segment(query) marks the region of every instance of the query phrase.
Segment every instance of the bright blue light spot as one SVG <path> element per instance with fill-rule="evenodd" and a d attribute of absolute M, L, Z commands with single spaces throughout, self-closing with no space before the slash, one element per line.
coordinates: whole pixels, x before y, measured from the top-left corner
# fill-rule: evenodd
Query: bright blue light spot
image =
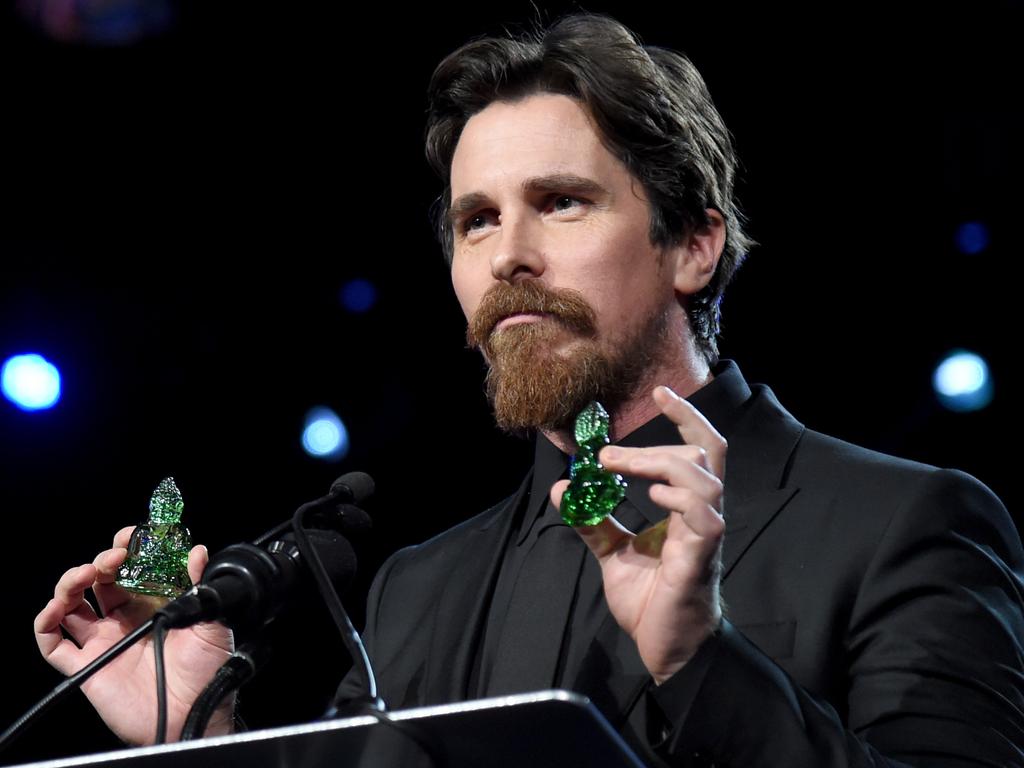
<path fill-rule="evenodd" d="M 993 385 L 987 364 L 980 356 L 969 352 L 958 351 L 950 354 L 936 369 L 933 379 L 933 385 L 939 401 L 949 410 L 963 412 L 978 410 L 988 405 L 993 398 Z"/>
<path fill-rule="evenodd" d="M 956 236 L 957 246 L 962 253 L 969 255 L 975 255 L 982 252 L 987 248 L 989 241 L 989 235 L 987 227 L 980 222 L 968 222 L 963 224 L 958 228 Z"/>
<path fill-rule="evenodd" d="M 302 445 L 308 454 L 317 458 L 333 460 L 339 460 L 347 454 L 349 447 L 349 440 L 347 430 L 340 418 L 331 409 L 324 407 L 313 408 L 307 415 L 302 438 Z"/>
<path fill-rule="evenodd" d="M 18 407 L 26 411 L 34 411 L 53 407 L 61 396 L 61 384 L 59 371 L 55 366 L 38 354 L 27 354 L 12 357 L 5 362 L 0 373 L 0 385 L 5 396 Z"/>
<path fill-rule="evenodd" d="M 341 293 L 341 300 L 343 305 L 350 313 L 364 313 L 371 309 L 376 302 L 377 296 L 376 288 L 370 281 L 363 279 L 354 279 L 347 282 L 343 287 Z"/>

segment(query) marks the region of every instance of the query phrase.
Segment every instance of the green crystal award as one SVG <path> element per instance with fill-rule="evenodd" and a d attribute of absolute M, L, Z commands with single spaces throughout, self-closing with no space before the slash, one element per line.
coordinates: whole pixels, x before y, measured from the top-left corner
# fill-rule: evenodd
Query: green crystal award
<path fill-rule="evenodd" d="M 173 478 L 169 477 L 161 481 L 150 499 L 148 521 L 137 526 L 131 536 L 126 559 L 119 569 L 116 583 L 130 591 L 145 595 L 174 598 L 192 586 L 187 569 L 188 554 L 191 547 L 191 539 L 188 529 L 179 523 L 183 509 L 183 500 Z"/>
<path fill-rule="evenodd" d="M 598 453 L 603 446 L 610 444 L 609 434 L 610 418 L 603 406 L 595 401 L 588 405 L 578 416 L 575 425 L 575 439 L 579 450 L 572 458 L 570 469 L 570 483 L 563 495 L 560 507 L 561 517 L 566 524 L 576 527 L 596 525 L 611 513 L 625 495 L 626 483 L 621 475 L 605 470 L 598 460 Z"/>

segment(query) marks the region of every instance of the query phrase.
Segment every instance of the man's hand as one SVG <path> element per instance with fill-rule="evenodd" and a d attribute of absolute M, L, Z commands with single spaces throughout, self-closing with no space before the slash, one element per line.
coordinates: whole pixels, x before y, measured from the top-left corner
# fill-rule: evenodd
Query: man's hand
<path fill-rule="evenodd" d="M 113 548 L 100 553 L 91 564 L 80 565 L 67 571 L 56 584 L 54 596 L 34 620 L 35 635 L 41 654 L 53 666 L 67 676 L 77 672 L 150 618 L 160 604 L 157 599 L 133 594 L 115 584 L 116 572 L 125 558 L 133 527 L 124 528 L 114 536 Z M 106 723 L 119 738 L 130 744 L 152 743 L 156 730 L 156 702 L 154 657 L 151 636 L 145 637 L 83 683 L 83 691 Z M 208 623 L 168 633 L 164 650 L 168 700 L 168 740 L 177 740 L 194 700 L 233 650 L 232 632 L 220 624 Z M 234 697 L 230 697 L 211 720 L 207 735 L 230 732 Z M 204 546 L 195 546 L 189 554 L 188 569 L 193 583 L 198 582 L 209 558 Z M 92 588 L 100 613 L 85 599 L 85 590 Z M 62 626 L 72 639 L 62 637 Z"/>
<path fill-rule="evenodd" d="M 665 520 L 635 536 L 609 517 L 596 526 L 576 528 L 601 565 L 606 600 L 619 625 L 635 640 L 643 663 L 659 685 L 684 666 L 705 639 L 719 627 L 722 614 L 719 592 L 722 541 L 726 527 L 722 515 L 723 483 L 727 445 L 725 440 L 694 407 L 665 387 L 656 388 L 652 396 L 664 414 L 676 424 L 686 445 L 633 448 L 610 446 L 601 451 L 599 459 L 609 471 L 661 481 L 650 486 L 650 498 L 670 513 Z M 552 487 L 551 500 L 557 508 L 569 481 L 561 480 Z"/>

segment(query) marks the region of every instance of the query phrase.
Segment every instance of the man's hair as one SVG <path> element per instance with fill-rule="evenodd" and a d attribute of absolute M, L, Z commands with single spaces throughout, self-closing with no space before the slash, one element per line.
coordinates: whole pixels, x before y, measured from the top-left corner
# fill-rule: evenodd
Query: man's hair
<path fill-rule="evenodd" d="M 609 17 L 581 13 L 563 18 L 547 29 L 507 38 L 486 37 L 468 43 L 445 58 L 435 70 L 429 88 L 429 111 L 426 132 L 426 156 L 446 187 L 435 208 L 437 234 L 450 265 L 453 255 L 453 234 L 447 212 L 451 202 L 450 170 L 457 142 L 468 120 L 494 101 L 515 101 L 537 93 L 563 94 L 581 102 L 597 126 L 605 145 L 642 184 L 650 202 L 650 241 L 657 246 L 677 245 L 686 234 L 707 224 L 706 208 L 716 208 L 726 220 L 726 243 L 711 283 L 687 301 L 686 310 L 697 345 L 710 363 L 716 362 L 721 300 L 725 288 L 753 243 L 743 231 L 743 217 L 732 195 L 737 159 L 729 132 L 712 101 L 702 77 L 688 58 L 678 52 L 641 44 L 629 29 Z"/>

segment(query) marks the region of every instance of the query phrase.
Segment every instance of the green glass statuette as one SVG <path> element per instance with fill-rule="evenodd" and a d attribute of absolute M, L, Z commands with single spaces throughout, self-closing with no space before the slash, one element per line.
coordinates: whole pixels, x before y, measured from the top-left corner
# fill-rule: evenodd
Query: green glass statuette
<path fill-rule="evenodd" d="M 575 426 L 575 435 L 578 451 L 572 459 L 570 470 L 570 483 L 563 495 L 560 510 L 563 521 L 571 526 L 594 526 L 608 516 L 625 496 L 626 483 L 621 475 L 605 470 L 598 460 L 598 453 L 602 447 L 610 443 L 609 435 L 610 417 L 601 404 L 595 401 L 586 407 L 577 418 Z"/>
<path fill-rule="evenodd" d="M 184 503 L 172 477 L 162 480 L 152 495 L 149 507 L 150 512 L 148 521 L 136 527 L 129 542 L 127 558 L 118 571 L 117 583 L 131 592 L 174 598 L 192 586 L 187 570 L 188 553 L 191 547 L 191 539 L 188 529 L 179 523 Z"/>

